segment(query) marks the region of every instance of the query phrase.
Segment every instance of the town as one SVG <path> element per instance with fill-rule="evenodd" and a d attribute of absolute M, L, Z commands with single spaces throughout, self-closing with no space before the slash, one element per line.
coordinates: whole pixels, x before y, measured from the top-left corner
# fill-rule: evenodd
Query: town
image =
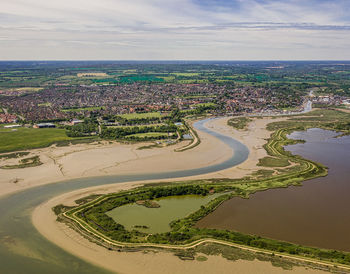
<path fill-rule="evenodd" d="M 349 108 L 349 80 L 342 74 L 336 76 L 342 79 L 342 86 L 328 70 L 333 70 L 337 75 L 339 68 L 346 68 L 341 64 L 331 67 L 314 63 L 265 63 L 181 64 L 126 64 L 114 63 L 110 64 L 96 63 L 63 62 L 51 63 L 19 62 L 12 68 L 0 63 L 6 68 L 0 75 L 0 121 L 4 131 L 11 131 L 13 141 L 15 136 L 21 137 L 23 133 L 21 128 L 34 129 L 48 129 L 48 135 L 54 138 L 48 143 L 44 140 L 45 145 L 54 143 L 58 140 L 92 140 L 103 139 L 125 141 L 154 141 L 158 144 L 168 145 L 184 139 L 196 139 L 186 119 L 208 116 L 240 116 L 283 115 L 302 112 L 312 106 L 322 108 L 338 107 Z M 317 83 L 315 79 L 323 78 L 323 82 Z M 34 131 L 31 136 L 37 136 Z"/>
<path fill-rule="evenodd" d="M 3 113 L 1 117 L 3 122 L 13 122 L 16 118 L 31 122 L 47 121 L 51 120 L 56 121 L 70 120 L 77 117 L 83 117 L 111 115 L 117 115 L 138 112 L 168 112 L 175 108 L 185 111 L 203 107 L 209 109 L 214 113 L 240 114 L 249 113 L 261 113 L 281 110 L 280 106 L 297 107 L 301 105 L 303 100 L 301 92 L 296 96 L 281 97 L 279 93 L 273 89 L 248 87 L 233 88 L 225 85 L 203 84 L 149 84 L 136 83 L 123 85 L 103 86 L 77 86 L 72 92 L 72 87 L 58 87 L 46 88 L 38 92 L 20 96 L 12 95 L 0 97 L 0 106 L 12 115 L 7 115 Z"/>

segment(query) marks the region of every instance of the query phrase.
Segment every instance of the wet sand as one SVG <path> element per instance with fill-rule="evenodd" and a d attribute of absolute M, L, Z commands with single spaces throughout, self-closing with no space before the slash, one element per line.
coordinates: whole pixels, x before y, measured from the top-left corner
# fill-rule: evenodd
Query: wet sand
<path fill-rule="evenodd" d="M 209 259 L 203 262 L 195 261 L 185 261 L 181 260 L 172 254 L 164 251 L 155 253 L 151 252 L 146 253 L 142 252 L 135 252 L 129 253 L 110 251 L 105 248 L 92 243 L 64 224 L 56 221 L 56 217 L 51 208 L 56 205 L 62 203 L 66 205 L 73 205 L 75 200 L 93 193 L 104 193 L 115 192 L 124 189 L 129 189 L 140 184 L 138 183 L 127 183 L 118 185 L 103 187 L 93 187 L 89 189 L 75 191 L 61 195 L 50 200 L 36 208 L 32 216 L 32 220 L 34 225 L 39 231 L 43 235 L 48 239 L 68 252 L 81 258 L 93 264 L 118 273 L 196 273 L 238 273 L 242 274 L 249 273 L 324 273 L 326 272 L 300 267 L 294 267 L 292 271 L 283 270 L 282 268 L 275 267 L 269 262 L 239 260 L 234 262 L 225 259 L 220 256 L 205 256 Z"/>
<path fill-rule="evenodd" d="M 138 150 L 138 148 L 146 144 L 125 144 L 104 142 L 92 144 L 81 144 L 62 147 L 57 147 L 53 146 L 48 148 L 30 150 L 31 155 L 38 155 L 43 163 L 41 166 L 19 169 L 0 170 L 0 196 L 31 187 L 49 183 L 85 177 L 106 176 L 120 174 L 140 174 L 161 172 L 200 168 L 222 162 L 230 158 L 233 153 L 223 142 L 219 141 L 214 137 L 202 131 L 198 131 L 202 143 L 198 146 L 190 150 L 182 152 L 175 152 L 174 149 L 186 145 L 187 141 L 171 146 L 160 148 Z"/>
<path fill-rule="evenodd" d="M 21 169 L 0 170 L 0 196 L 40 185 L 77 178 L 87 177 L 144 173 L 152 173 L 191 169 L 203 167 L 220 163 L 230 158 L 234 154 L 228 146 L 214 137 L 202 131 L 198 131 L 201 140 L 201 144 L 192 149 L 181 152 L 175 152 L 174 149 L 186 145 L 186 142 L 162 148 L 137 150 L 143 144 L 124 144 L 103 142 L 99 144 L 82 144 L 63 147 L 52 147 L 40 149 L 30 150 L 32 155 L 39 155 L 43 165 Z M 245 144 L 250 152 L 248 159 L 243 163 L 235 167 L 218 172 L 197 176 L 188 177 L 188 179 L 211 178 L 240 178 L 258 169 L 256 165 L 258 159 L 267 155 L 262 146 L 270 134 L 265 128 L 266 124 L 286 118 L 274 119 L 255 119 L 249 126 L 248 131 L 239 131 L 227 126 L 228 117 L 210 120 L 206 124 L 209 129 L 234 138 Z"/>

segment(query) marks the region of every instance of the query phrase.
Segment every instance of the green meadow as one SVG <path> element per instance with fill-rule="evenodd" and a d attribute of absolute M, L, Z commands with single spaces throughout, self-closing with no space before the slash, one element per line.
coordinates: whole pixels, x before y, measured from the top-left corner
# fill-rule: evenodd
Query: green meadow
<path fill-rule="evenodd" d="M 69 140 L 74 139 L 67 136 L 64 129 L 48 128 L 44 129 L 24 128 L 10 129 L 0 128 L 0 153 L 14 151 L 36 148 L 45 147 L 57 142 Z"/>
<path fill-rule="evenodd" d="M 149 112 L 145 113 L 131 113 L 119 115 L 121 117 L 127 119 L 135 119 L 152 118 L 160 118 L 161 116 L 160 112 Z"/>
<path fill-rule="evenodd" d="M 124 138 L 130 139 L 131 138 L 142 138 L 140 139 L 147 138 L 152 138 L 167 137 L 168 135 L 167 133 L 159 132 L 148 132 L 144 133 L 140 133 L 128 135 Z"/>
<path fill-rule="evenodd" d="M 62 109 L 63 112 L 73 112 L 88 111 L 100 110 L 104 108 L 105 107 L 82 107 L 80 108 L 72 108 Z"/>

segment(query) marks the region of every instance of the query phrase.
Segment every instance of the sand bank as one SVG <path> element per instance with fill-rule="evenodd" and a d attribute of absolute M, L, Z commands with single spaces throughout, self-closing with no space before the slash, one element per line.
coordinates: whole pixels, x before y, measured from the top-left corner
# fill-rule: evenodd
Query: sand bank
<path fill-rule="evenodd" d="M 143 144 L 124 144 L 104 142 L 93 144 L 82 144 L 65 147 L 51 147 L 29 151 L 34 155 L 39 155 L 43 165 L 22 169 L 0 170 L 0 196 L 31 187 L 61 181 L 78 178 L 98 176 L 164 172 L 199 168 L 220 163 L 230 158 L 233 153 L 227 145 L 209 134 L 198 130 L 198 134 L 201 140 L 201 144 L 192 149 L 181 152 L 175 152 L 174 149 L 183 146 L 183 143 L 161 148 L 137 150 Z M 207 121 L 206 125 L 210 129 L 239 140 L 249 148 L 250 152 L 248 159 L 243 163 L 235 167 L 218 172 L 197 176 L 188 177 L 188 179 L 209 178 L 237 178 L 242 177 L 258 169 L 256 165 L 258 159 L 267 155 L 262 146 L 270 134 L 265 128 L 268 123 L 281 120 L 286 118 L 272 119 L 266 118 L 253 120 L 246 131 L 239 131 L 227 126 L 227 118 L 221 118 Z"/>
<path fill-rule="evenodd" d="M 270 136 L 271 132 L 266 129 L 267 124 L 274 122 L 282 121 L 287 119 L 286 117 L 276 118 L 271 118 L 265 117 L 261 119 L 253 119 L 253 121 L 248 124 L 247 130 L 237 130 L 227 125 L 227 121 L 232 117 L 227 117 L 209 121 L 206 125 L 209 129 L 217 131 L 224 135 L 231 137 L 241 142 L 247 146 L 250 152 L 247 160 L 241 164 L 231 168 L 218 172 L 214 174 L 208 174 L 204 176 L 207 178 L 240 178 L 253 172 L 262 168 L 256 166 L 259 159 L 267 156 L 266 150 L 262 146 L 267 143 L 267 140 Z"/>
<path fill-rule="evenodd" d="M 201 144 L 193 149 L 182 152 L 174 152 L 175 149 L 185 145 L 187 141 L 171 146 L 160 148 L 138 150 L 138 148 L 145 144 L 125 144 L 104 142 L 92 144 L 81 144 L 64 147 L 57 147 L 53 146 L 48 148 L 30 150 L 31 155 L 38 155 L 43 163 L 41 166 L 19 169 L 0 170 L 0 196 L 31 187 L 49 183 L 84 177 L 90 177 L 111 175 L 155 173 L 180 170 L 193 169 L 204 167 L 222 162 L 230 158 L 234 152 L 225 144 L 209 134 L 201 131 L 197 131 L 201 139 Z"/>
<path fill-rule="evenodd" d="M 110 251 L 105 248 L 90 242 L 79 234 L 62 223 L 56 222 L 56 217 L 51 208 L 56 205 L 62 203 L 68 205 L 73 205 L 75 200 L 81 197 L 94 193 L 104 193 L 115 192 L 124 189 L 131 189 L 140 183 L 125 183 L 112 186 L 94 187 L 88 189 L 75 191 L 61 195 L 50 200 L 36 208 L 32 216 L 32 221 L 35 226 L 46 238 L 67 251 L 91 263 L 96 265 L 118 273 L 197 273 L 255 273 L 317 273 L 325 273 L 311 269 L 306 269 L 302 267 L 296 267 L 291 271 L 286 271 L 276 267 L 272 266 L 270 262 L 262 262 L 257 260 L 251 261 L 238 260 L 234 262 L 225 259 L 220 256 L 206 256 L 209 260 L 202 262 L 196 261 L 185 261 L 181 260 L 169 252 L 162 251 L 157 253 L 151 252 L 146 253 L 142 252 L 135 252 L 129 253 Z"/>

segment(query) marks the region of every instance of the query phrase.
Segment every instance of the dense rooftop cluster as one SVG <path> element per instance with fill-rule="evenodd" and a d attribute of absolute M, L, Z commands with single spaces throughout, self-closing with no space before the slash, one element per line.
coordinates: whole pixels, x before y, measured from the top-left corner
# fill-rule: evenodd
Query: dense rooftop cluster
<path fill-rule="evenodd" d="M 268 88 L 241 87 L 237 88 L 228 85 L 206 84 L 154 84 L 134 83 L 130 84 L 101 86 L 93 85 L 85 85 L 69 87 L 65 86 L 58 86 L 48 87 L 40 91 L 19 96 L 13 95 L 0 97 L 0 105 L 12 113 L 17 113 L 29 121 L 35 121 L 55 119 L 70 119 L 78 115 L 89 116 L 92 112 L 101 115 L 110 115 L 149 111 L 170 111 L 175 106 L 181 110 L 192 109 L 197 105 L 206 104 L 216 104 L 215 112 L 244 113 L 259 112 L 278 108 L 280 105 L 297 106 L 303 103 L 301 93 L 296 96 L 292 93 L 286 96 L 281 96 L 280 91 Z"/>

